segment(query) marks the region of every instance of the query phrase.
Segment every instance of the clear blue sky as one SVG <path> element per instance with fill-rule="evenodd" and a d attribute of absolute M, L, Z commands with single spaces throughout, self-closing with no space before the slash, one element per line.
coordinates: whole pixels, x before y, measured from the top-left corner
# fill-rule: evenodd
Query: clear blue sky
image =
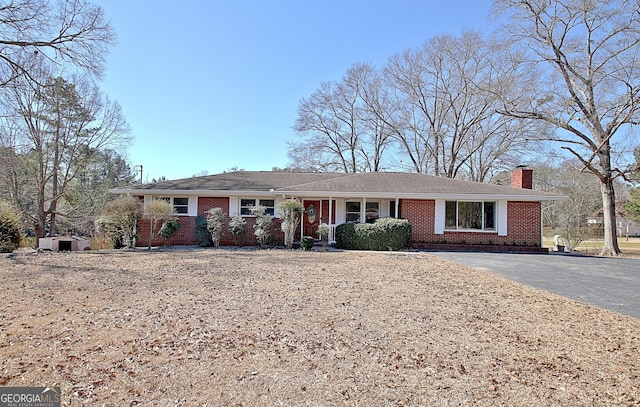
<path fill-rule="evenodd" d="M 155 1 L 93 0 L 103 7 L 119 39 L 107 58 L 107 73 L 102 87 L 110 98 L 119 102 L 131 127 L 134 141 L 127 151 L 131 165 L 143 165 L 145 181 L 162 176 L 172 179 L 188 177 L 205 171 L 213 175 L 235 166 L 248 170 L 266 170 L 287 165 L 287 142 L 296 138 L 292 128 L 296 118 L 298 102 L 318 89 L 321 83 L 340 79 L 349 67 L 358 62 L 367 62 L 382 68 L 388 58 L 409 48 L 415 48 L 431 37 L 445 33 L 457 34 L 466 29 L 490 30 L 490 0 L 398 0 L 394 1 L 360 0 L 287 1 L 283 0 L 259 1 L 213 0 Z"/>

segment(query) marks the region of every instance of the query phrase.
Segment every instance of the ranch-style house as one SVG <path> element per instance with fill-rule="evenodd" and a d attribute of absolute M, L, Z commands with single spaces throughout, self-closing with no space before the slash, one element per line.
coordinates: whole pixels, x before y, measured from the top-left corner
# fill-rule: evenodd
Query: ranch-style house
<path fill-rule="evenodd" d="M 209 208 L 220 207 L 227 215 L 227 221 L 237 214 L 247 219 L 247 232 L 240 244 L 247 245 L 257 244 L 253 235 L 253 218 L 250 211 L 251 206 L 263 205 L 274 218 L 274 239 L 282 242 L 283 236 L 279 226 L 278 204 L 285 199 L 295 198 L 301 201 L 305 209 L 296 238 L 307 235 L 318 239 L 317 230 L 321 222 L 330 225 L 329 241 L 333 241 L 336 226 L 348 222 L 373 222 L 381 216 L 408 219 L 412 226 L 412 246 L 426 248 L 430 245 L 514 245 L 526 247 L 542 247 L 542 210 L 544 202 L 566 199 L 560 195 L 532 190 L 532 169 L 518 168 L 511 173 L 511 186 L 506 186 L 458 180 L 421 174 L 392 172 L 348 173 L 321 173 L 241 171 L 129 186 L 110 190 L 116 194 L 128 194 L 139 198 L 146 204 L 154 199 L 165 199 L 171 203 L 181 226 L 179 233 L 170 240 L 173 245 L 197 245 L 196 232 L 198 216 L 201 222 Z M 143 245 L 148 241 L 149 225 L 143 220 L 139 227 L 138 244 Z M 229 232 L 225 232 L 221 244 L 233 245 L 238 243 Z M 163 245 L 164 241 L 158 237 L 154 244 Z"/>

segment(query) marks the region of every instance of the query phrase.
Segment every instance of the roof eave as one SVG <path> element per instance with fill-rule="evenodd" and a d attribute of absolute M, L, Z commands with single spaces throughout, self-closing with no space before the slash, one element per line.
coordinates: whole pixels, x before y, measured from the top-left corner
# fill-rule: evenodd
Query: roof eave
<path fill-rule="evenodd" d="M 108 191 L 114 194 L 128 194 L 140 196 L 147 195 L 165 195 L 169 196 L 184 195 L 210 197 L 233 196 L 244 196 L 248 197 L 259 196 L 277 196 L 303 198 L 316 198 L 320 197 L 335 198 L 353 198 L 414 199 L 433 200 L 438 199 L 461 200 L 496 200 L 519 201 L 554 201 L 567 200 L 568 196 L 557 195 L 535 194 L 531 195 L 478 193 L 457 193 L 453 194 L 445 193 L 404 193 L 382 192 L 344 192 L 316 191 L 242 190 L 192 190 L 158 189 L 115 188 Z"/>
<path fill-rule="evenodd" d="M 205 190 L 183 189 L 147 189 L 125 188 L 115 188 L 107 190 L 113 194 L 129 194 L 139 196 L 148 195 L 161 196 L 159 195 L 173 196 L 182 195 L 210 197 L 231 196 L 276 196 L 281 194 L 275 191 L 255 190 Z"/>
<path fill-rule="evenodd" d="M 452 194 L 446 193 L 403 193 L 381 192 L 338 192 L 316 191 L 279 191 L 275 191 L 276 196 L 281 194 L 285 196 L 306 198 L 311 197 L 350 198 L 377 198 L 394 199 L 398 198 L 403 199 L 424 199 L 433 200 L 437 199 L 466 200 L 472 199 L 477 200 L 497 200 L 520 201 L 546 201 L 567 200 L 568 196 L 557 195 L 535 194 L 530 195 L 510 194 L 484 194 L 470 193 L 465 194 L 459 193 Z"/>

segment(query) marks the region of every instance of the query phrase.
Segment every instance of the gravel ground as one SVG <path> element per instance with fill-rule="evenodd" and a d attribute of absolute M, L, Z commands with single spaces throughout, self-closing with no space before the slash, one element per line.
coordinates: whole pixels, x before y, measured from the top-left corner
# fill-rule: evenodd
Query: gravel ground
<path fill-rule="evenodd" d="M 461 406 L 631 406 L 640 404 L 640 320 L 570 300 L 423 253 L 308 252 L 277 250 L 196 249 L 160 251 L 116 251 L 73 253 L 45 253 L 23 252 L 0 257 L 0 386 L 61 386 L 64 406 L 256 406 L 260 405 L 311 406 Z"/>

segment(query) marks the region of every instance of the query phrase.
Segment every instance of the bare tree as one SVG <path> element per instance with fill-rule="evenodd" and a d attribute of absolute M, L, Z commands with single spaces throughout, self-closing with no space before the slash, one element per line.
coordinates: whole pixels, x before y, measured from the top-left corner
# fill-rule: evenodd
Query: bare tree
<path fill-rule="evenodd" d="M 370 172 L 382 171 L 388 166 L 386 153 L 392 142 L 392 130 L 385 116 L 388 111 L 388 105 L 392 102 L 389 93 L 389 89 L 386 85 L 382 73 L 369 64 L 355 64 L 348 71 L 344 81 L 349 84 L 352 89 L 357 89 L 360 103 L 357 112 L 357 118 L 359 122 L 360 140 L 358 147 L 364 168 L 363 171 Z"/>
<path fill-rule="evenodd" d="M 144 210 L 143 218 L 149 222 L 149 232 L 148 249 L 150 250 L 152 246 L 152 243 L 156 235 L 160 221 L 167 221 L 173 217 L 173 207 L 167 200 L 161 199 L 154 199 L 147 204 Z"/>
<path fill-rule="evenodd" d="M 84 0 L 63 0 L 55 2 L 47 0 L 14 0 L 0 5 L 0 86 L 4 86 L 19 76 L 25 76 L 33 80 L 39 79 L 33 72 L 38 69 L 38 63 L 31 57 L 35 55 L 42 56 L 59 65 L 69 63 L 99 77 L 103 74 L 106 51 L 115 39 L 114 32 L 105 18 L 103 9 Z"/>
<path fill-rule="evenodd" d="M 592 237 L 597 233 L 587 226 L 587 219 L 590 215 L 601 207 L 599 181 L 591 175 L 580 170 L 580 163 L 575 160 L 563 160 L 556 163 L 547 163 L 539 164 L 534 167 L 534 187 L 539 190 L 558 193 L 569 197 L 564 201 L 558 201 L 544 208 L 543 213 L 544 224 L 563 236 L 569 244 L 569 250 L 573 251 L 586 238 Z"/>
<path fill-rule="evenodd" d="M 599 178 L 604 212 L 604 244 L 600 255 L 613 255 L 620 254 L 615 227 L 615 202 L 614 179 L 625 174 L 616 164 L 616 160 L 624 157 L 627 146 L 636 143 L 615 144 L 615 138 L 620 138 L 629 127 L 638 123 L 640 80 L 640 62 L 638 58 L 638 46 L 640 42 L 640 4 L 635 0 L 606 1 L 602 2 L 581 0 L 496 0 L 496 9 L 510 18 L 507 33 L 517 46 L 529 53 L 523 63 L 543 72 L 546 76 L 530 105 L 525 108 L 507 103 L 503 111 L 506 115 L 549 123 L 557 129 L 551 140 L 561 143 L 562 147 L 581 162 L 583 169 Z"/>
<path fill-rule="evenodd" d="M 310 98 L 301 100 L 298 109 L 298 116 L 294 128 L 300 137 L 297 141 L 289 144 L 289 156 L 293 166 L 325 171 L 357 172 L 380 171 L 384 166 L 384 153 L 391 140 L 387 125 L 372 110 L 374 104 L 380 104 L 385 91 L 381 76 L 370 64 L 355 64 L 346 73 L 340 82 L 324 83 Z"/>
<path fill-rule="evenodd" d="M 301 148 L 312 152 L 312 156 L 320 156 L 319 165 L 326 170 L 352 173 L 359 172 L 358 147 L 360 142 L 358 129 L 357 112 L 358 91 L 345 83 L 323 83 L 320 89 L 308 98 L 301 101 L 298 108 L 298 116 L 294 128 L 297 133 L 302 136 L 300 142 L 290 144 L 290 150 L 295 151 Z M 308 166 L 313 163 L 298 162 L 294 161 L 295 166 Z M 297 155 L 290 154 L 290 158 L 298 158 L 306 156 L 298 151 Z"/>
<path fill-rule="evenodd" d="M 476 32 L 465 32 L 461 36 L 443 35 L 429 40 L 420 48 L 414 51 L 409 50 L 390 59 L 385 72 L 399 99 L 396 105 L 403 113 L 394 113 L 395 123 L 390 123 L 396 138 L 403 147 L 415 171 L 453 178 L 462 177 L 478 181 L 487 181 L 495 169 L 500 170 L 510 153 L 523 146 L 531 129 L 509 118 L 500 117 L 497 113 L 503 93 L 513 92 L 513 85 L 518 72 L 499 46 Z"/>
<path fill-rule="evenodd" d="M 80 77 L 71 82 L 59 77 L 55 78 L 49 77 L 40 81 L 44 86 L 32 86 L 33 82 L 23 77 L 16 79 L 7 90 L 0 95 L 5 113 L 2 118 L 2 127 L 15 129 L 17 133 L 13 140 L 14 144 L 3 147 L 11 149 L 16 153 L 29 158 L 21 167 L 35 192 L 35 211 L 23 202 L 15 202 L 36 225 L 36 234 L 42 238 L 48 225 L 51 234 L 57 234 L 57 217 L 67 215 L 60 211 L 59 202 L 71 188 L 78 175 L 83 173 L 97 153 L 106 148 L 116 147 L 128 141 L 129 128 L 124 119 L 119 105 L 106 99 L 94 84 Z M 16 199 L 24 195 L 19 188 L 24 184 L 12 183 L 12 194 Z"/>

